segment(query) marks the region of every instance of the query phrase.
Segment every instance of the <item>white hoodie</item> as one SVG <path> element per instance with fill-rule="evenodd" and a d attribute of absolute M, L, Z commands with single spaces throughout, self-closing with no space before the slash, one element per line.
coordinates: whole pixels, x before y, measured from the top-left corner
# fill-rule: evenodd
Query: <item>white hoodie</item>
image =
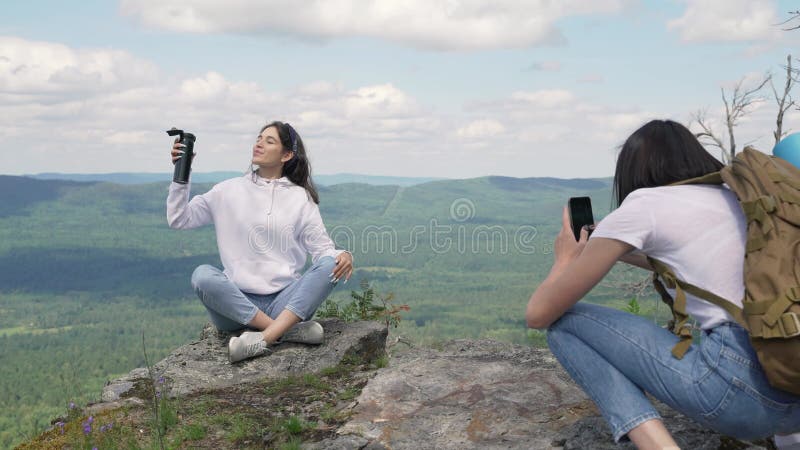
<path fill-rule="evenodd" d="M 207 193 L 194 196 L 189 202 L 190 184 L 170 183 L 167 201 L 167 222 L 172 229 L 191 229 L 214 222 L 219 251 L 225 274 L 241 290 L 249 293 L 268 294 L 280 291 L 299 277 L 310 253 L 314 263 L 323 256 L 337 257 L 344 250 L 336 250 L 323 224 L 318 207 L 303 188 L 293 183 L 285 177 L 269 180 L 257 176 L 254 184 L 250 174 L 216 183 Z"/>

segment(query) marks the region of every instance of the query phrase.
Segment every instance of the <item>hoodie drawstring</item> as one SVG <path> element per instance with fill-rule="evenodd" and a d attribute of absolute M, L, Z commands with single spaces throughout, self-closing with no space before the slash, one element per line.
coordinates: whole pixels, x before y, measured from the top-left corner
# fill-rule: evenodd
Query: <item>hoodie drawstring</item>
<path fill-rule="evenodd" d="M 271 186 L 272 188 L 271 199 L 268 211 L 267 210 L 267 215 L 271 215 L 271 212 L 274 204 L 275 196 L 275 185 L 276 185 L 275 181 L 269 182 L 269 184 L 273 185 Z"/>

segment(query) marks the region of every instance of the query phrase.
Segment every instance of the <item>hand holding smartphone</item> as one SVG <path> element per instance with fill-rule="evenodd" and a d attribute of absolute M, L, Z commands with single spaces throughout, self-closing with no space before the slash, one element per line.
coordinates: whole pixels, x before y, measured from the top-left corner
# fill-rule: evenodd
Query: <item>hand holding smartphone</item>
<path fill-rule="evenodd" d="M 570 216 L 570 220 L 572 228 L 576 241 L 580 241 L 580 233 L 583 226 L 588 225 L 594 225 L 591 201 L 589 197 L 571 197 L 568 202 L 568 207 Z M 591 235 L 591 228 L 589 232 Z"/>

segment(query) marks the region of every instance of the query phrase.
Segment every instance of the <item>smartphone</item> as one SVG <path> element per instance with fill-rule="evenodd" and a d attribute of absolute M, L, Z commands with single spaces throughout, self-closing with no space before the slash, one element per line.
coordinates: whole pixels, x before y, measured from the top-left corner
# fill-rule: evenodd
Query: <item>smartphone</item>
<path fill-rule="evenodd" d="M 580 233 L 583 226 L 594 224 L 591 202 L 590 197 L 574 197 L 569 199 L 568 204 L 571 224 L 576 240 L 580 240 Z"/>

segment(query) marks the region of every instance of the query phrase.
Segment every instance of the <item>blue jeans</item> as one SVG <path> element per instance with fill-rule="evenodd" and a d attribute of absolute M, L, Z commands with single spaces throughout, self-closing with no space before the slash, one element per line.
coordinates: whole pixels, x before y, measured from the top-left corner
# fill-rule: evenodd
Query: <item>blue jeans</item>
<path fill-rule="evenodd" d="M 546 336 L 551 350 L 569 374 L 595 402 L 608 423 L 614 439 L 618 441 L 632 429 L 646 421 L 660 417 L 646 396 L 645 392 L 699 423 L 720 433 L 742 439 L 764 438 L 776 434 L 789 434 L 800 430 L 800 397 L 771 387 L 767 381 L 749 341 L 748 332 L 735 323 L 726 323 L 704 333 L 699 344 L 694 344 L 680 361 L 671 355 L 671 349 L 678 341 L 677 336 L 646 319 L 629 313 L 597 305 L 579 302 L 550 327 Z"/>
<path fill-rule="evenodd" d="M 211 321 L 219 330 L 232 331 L 246 327 L 260 310 L 274 320 L 285 309 L 294 313 L 303 321 L 311 318 L 317 309 L 327 297 L 335 285 L 329 277 L 335 266 L 335 260 L 329 256 L 321 258 L 300 277 L 279 292 L 265 295 L 243 292 L 218 268 L 206 264 L 198 266 L 194 271 L 191 278 L 192 287 L 208 311 Z"/>

